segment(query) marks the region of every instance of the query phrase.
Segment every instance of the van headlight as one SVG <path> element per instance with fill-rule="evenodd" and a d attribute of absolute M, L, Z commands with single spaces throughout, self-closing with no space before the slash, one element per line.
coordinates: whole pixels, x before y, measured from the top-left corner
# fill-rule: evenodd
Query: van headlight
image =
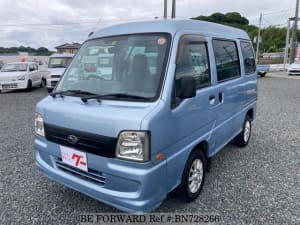
<path fill-rule="evenodd" d="M 118 140 L 116 151 L 116 158 L 131 160 L 141 162 L 145 162 L 150 160 L 150 137 L 149 132 L 141 131 L 124 131 L 120 133 Z"/>
<path fill-rule="evenodd" d="M 45 136 L 44 125 L 43 117 L 40 114 L 36 113 L 35 114 L 35 124 L 34 122 L 35 128 L 35 134 L 43 137 Z"/>

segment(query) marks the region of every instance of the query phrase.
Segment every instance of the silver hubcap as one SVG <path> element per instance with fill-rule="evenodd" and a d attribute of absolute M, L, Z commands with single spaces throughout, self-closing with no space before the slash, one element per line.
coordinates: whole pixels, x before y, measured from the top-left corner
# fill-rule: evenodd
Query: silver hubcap
<path fill-rule="evenodd" d="M 245 124 L 244 131 L 244 141 L 247 142 L 250 136 L 251 128 L 251 126 L 250 121 L 247 120 Z"/>
<path fill-rule="evenodd" d="M 201 185 L 203 178 L 203 164 L 201 160 L 199 159 L 195 159 L 193 162 L 189 172 L 188 185 L 189 189 L 191 193 L 196 193 L 199 189 Z"/>

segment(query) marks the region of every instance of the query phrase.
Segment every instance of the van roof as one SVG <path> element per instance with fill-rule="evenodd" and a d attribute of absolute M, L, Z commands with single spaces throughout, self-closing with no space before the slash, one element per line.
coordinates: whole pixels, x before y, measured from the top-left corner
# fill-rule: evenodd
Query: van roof
<path fill-rule="evenodd" d="M 70 53 L 57 54 L 59 53 L 55 53 L 50 56 L 51 57 L 72 57 L 75 55 Z"/>
<path fill-rule="evenodd" d="M 184 20 L 180 19 L 165 19 L 161 20 L 156 20 L 146 21 L 132 22 L 123 24 L 115 25 L 105 28 L 98 30 L 88 38 L 91 39 L 108 36 L 120 35 L 124 34 L 160 32 L 167 33 L 174 35 L 179 31 L 194 32 L 200 33 L 206 36 L 213 37 L 222 37 L 246 39 L 249 40 L 248 34 L 243 30 L 232 27 L 214 23 L 203 21 L 187 19 Z"/>

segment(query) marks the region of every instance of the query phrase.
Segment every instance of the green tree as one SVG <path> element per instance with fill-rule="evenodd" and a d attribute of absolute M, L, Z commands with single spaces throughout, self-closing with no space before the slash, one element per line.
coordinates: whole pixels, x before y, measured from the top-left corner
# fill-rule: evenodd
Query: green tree
<path fill-rule="evenodd" d="M 30 47 L 20 46 L 18 47 L 11 47 L 7 48 L 3 47 L 0 47 L 0 54 L 18 54 L 20 52 L 27 52 L 32 55 L 33 55 L 42 56 L 40 55 L 48 56 L 52 54 L 53 52 L 48 50 L 47 48 L 43 47 L 36 49 Z"/>
<path fill-rule="evenodd" d="M 252 42 L 256 36 L 257 38 L 258 31 L 258 27 L 253 25 L 249 25 L 249 22 L 247 18 L 242 16 L 239 12 L 231 12 L 224 14 L 218 12 L 212 14 L 209 16 L 199 16 L 191 19 L 207 21 L 226 25 L 235 27 L 241 29 L 245 30 L 248 34 Z M 262 41 L 260 47 L 260 53 L 265 52 L 282 52 L 285 45 L 286 28 L 271 26 L 261 29 L 261 33 Z M 300 37 L 300 31 L 298 31 L 298 37 Z M 256 43 L 254 43 L 254 47 L 256 48 Z"/>

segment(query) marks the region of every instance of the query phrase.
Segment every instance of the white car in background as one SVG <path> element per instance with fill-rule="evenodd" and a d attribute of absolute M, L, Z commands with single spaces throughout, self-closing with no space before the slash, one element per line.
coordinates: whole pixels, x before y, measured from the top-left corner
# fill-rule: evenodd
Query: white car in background
<path fill-rule="evenodd" d="M 63 73 L 70 63 L 74 55 L 72 54 L 55 54 L 51 56 L 50 55 L 48 66 L 48 72 L 46 78 L 46 86 L 48 90 L 49 93 L 51 93 L 54 88 L 55 88 Z"/>
<path fill-rule="evenodd" d="M 295 60 L 295 62 L 289 65 L 291 66 L 288 67 L 288 72 L 287 70 L 288 75 L 292 76 L 293 75 L 300 75 L 300 60 L 298 59 L 299 60 Z"/>
<path fill-rule="evenodd" d="M 18 62 L 14 63 L 8 63 L 4 65 L 1 69 L 0 74 L 0 93 L 1 93 L 6 90 L 28 89 L 26 90 L 30 91 L 33 87 L 42 87 L 42 74 L 40 73 L 38 64 L 34 62 Z"/>

